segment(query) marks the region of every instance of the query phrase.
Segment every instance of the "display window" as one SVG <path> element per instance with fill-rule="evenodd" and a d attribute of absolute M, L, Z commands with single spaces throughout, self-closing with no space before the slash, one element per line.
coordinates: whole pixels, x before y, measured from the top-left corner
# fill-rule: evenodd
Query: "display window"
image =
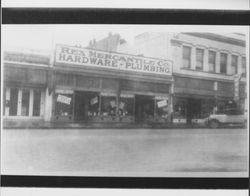
<path fill-rule="evenodd" d="M 21 112 L 21 116 L 28 116 L 29 114 L 29 107 L 30 95 L 30 91 L 26 89 L 22 91 L 22 103 Z"/>
<path fill-rule="evenodd" d="M 71 118 L 73 110 L 73 105 L 72 101 L 73 97 L 73 94 L 57 93 L 55 95 L 56 98 L 55 103 L 55 114 L 58 116 L 62 116 Z"/>
<path fill-rule="evenodd" d="M 121 94 L 120 96 L 118 112 L 119 116 L 133 116 L 134 114 L 134 95 L 129 95 Z"/>
<path fill-rule="evenodd" d="M 102 93 L 101 96 L 101 115 L 104 116 L 116 116 L 117 103 L 117 99 L 115 94 L 106 93 Z"/>
<path fill-rule="evenodd" d="M 42 89 L 19 88 L 18 88 L 13 87 L 9 88 L 5 88 L 4 91 L 4 106 L 3 110 L 4 112 L 4 116 L 9 116 L 13 117 L 17 116 L 26 117 L 38 117 L 43 115 L 43 111 L 41 111 L 41 106 L 43 103 L 42 99 L 44 99 L 42 92 Z"/>
<path fill-rule="evenodd" d="M 91 117 L 98 116 L 100 113 L 100 109 L 99 111 L 100 107 L 99 106 L 100 98 L 99 94 L 95 93 L 97 94 L 94 94 L 90 95 L 88 105 L 88 116 Z"/>
<path fill-rule="evenodd" d="M 174 118 L 186 118 L 186 101 L 185 99 L 177 98 L 175 99 L 174 108 Z"/>
<path fill-rule="evenodd" d="M 168 98 L 166 97 L 157 97 L 155 98 L 156 104 L 156 113 L 157 117 L 163 118 L 167 119 L 165 118 L 168 118 L 168 107 L 169 103 L 168 102 Z"/>

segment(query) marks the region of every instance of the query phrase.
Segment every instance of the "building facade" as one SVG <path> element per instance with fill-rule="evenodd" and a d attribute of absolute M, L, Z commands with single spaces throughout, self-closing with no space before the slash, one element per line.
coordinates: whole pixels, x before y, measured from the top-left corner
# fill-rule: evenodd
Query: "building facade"
<path fill-rule="evenodd" d="M 36 52 L 18 52 L 4 51 L 3 120 L 13 122 L 28 120 L 37 121 L 80 123 L 109 123 L 113 122 L 120 123 L 197 123 L 202 122 L 213 110 L 221 111 L 228 107 L 237 107 L 246 108 L 246 46 L 245 36 L 238 34 L 227 34 L 223 35 L 208 33 L 144 33 L 135 37 L 135 43 L 133 47 L 117 34 L 109 34 L 107 38 L 99 41 L 92 40 L 87 48 L 57 45 L 55 52 L 43 54 Z"/>
<path fill-rule="evenodd" d="M 173 108 L 173 122 L 177 122 L 191 123 L 200 122 L 211 113 L 215 109 L 218 111 L 222 111 L 229 107 L 239 107 L 242 109 L 246 109 L 246 43 L 245 36 L 240 34 L 226 34 L 200 33 L 144 33 L 136 37 L 135 41 L 135 45 L 137 53 L 160 58 L 169 58 L 173 60 L 174 95 Z"/>

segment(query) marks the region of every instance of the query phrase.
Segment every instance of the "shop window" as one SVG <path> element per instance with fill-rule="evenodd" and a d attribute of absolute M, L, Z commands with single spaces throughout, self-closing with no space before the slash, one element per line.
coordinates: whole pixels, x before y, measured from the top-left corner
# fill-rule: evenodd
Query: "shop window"
<path fill-rule="evenodd" d="M 119 116 L 133 116 L 134 114 L 134 96 L 132 95 L 121 95 L 119 102 L 119 106 L 118 110 Z"/>
<path fill-rule="evenodd" d="M 88 116 L 95 116 L 99 115 L 99 104 L 100 98 L 99 94 L 95 93 L 97 94 L 92 95 L 89 97 L 88 110 Z"/>
<path fill-rule="evenodd" d="M 23 89 L 22 92 L 22 103 L 21 112 L 21 116 L 28 116 L 29 114 L 29 106 L 30 94 L 30 90 L 26 89 Z"/>
<path fill-rule="evenodd" d="M 186 100 L 184 99 L 177 98 L 175 99 L 174 110 L 174 118 L 186 118 Z"/>
<path fill-rule="evenodd" d="M 226 74 L 227 72 L 227 54 L 223 53 L 221 53 L 220 60 L 220 73 Z"/>
<path fill-rule="evenodd" d="M 7 116 L 15 116 L 19 115 L 24 117 L 31 116 L 40 116 L 40 112 L 41 102 L 42 96 L 41 98 L 42 91 L 39 89 L 28 89 L 10 88 L 6 88 L 6 94 L 8 91 L 9 95 L 9 99 L 7 100 L 8 99 L 5 100 L 4 109 L 9 108 Z"/>
<path fill-rule="evenodd" d="M 196 70 L 203 70 L 203 64 L 204 54 L 204 50 L 202 49 L 196 49 Z"/>
<path fill-rule="evenodd" d="M 201 102 L 201 118 L 205 118 L 207 117 L 212 113 L 213 113 L 215 105 L 215 101 L 213 100 L 206 99 L 202 99 Z"/>
<path fill-rule="evenodd" d="M 237 74 L 238 72 L 237 66 L 238 58 L 236 55 L 232 55 L 231 64 L 231 68 L 232 74 Z"/>
<path fill-rule="evenodd" d="M 242 57 L 242 77 L 246 77 L 246 58 L 244 57 Z"/>
<path fill-rule="evenodd" d="M 117 105 L 116 96 L 102 95 L 101 98 L 101 114 L 104 116 L 115 116 L 116 114 L 116 109 Z"/>
<path fill-rule="evenodd" d="M 208 62 L 209 60 L 208 64 L 209 62 L 208 71 L 211 72 L 215 72 L 216 57 L 216 52 L 212 51 L 209 51 L 209 58 Z"/>
<path fill-rule="evenodd" d="M 61 116 L 67 117 L 71 118 L 73 109 L 72 98 L 73 98 L 73 94 L 63 94 L 61 93 L 59 94 L 60 93 L 56 94 L 55 112 L 56 115 Z"/>
<path fill-rule="evenodd" d="M 11 88 L 10 90 L 10 94 L 9 109 L 9 115 L 12 116 L 16 116 L 17 114 L 18 97 L 18 88 Z"/>
<path fill-rule="evenodd" d="M 183 55 L 182 53 L 183 57 L 183 68 L 190 68 L 191 66 L 191 47 L 185 46 L 183 46 Z"/>
<path fill-rule="evenodd" d="M 159 117 L 164 118 L 168 118 L 168 100 L 167 98 L 163 98 L 159 99 L 156 98 L 156 115 Z"/>
<path fill-rule="evenodd" d="M 34 90 L 34 94 L 32 95 L 34 95 L 33 100 L 33 116 L 40 116 L 40 112 L 41 96 L 41 90 L 36 90 L 38 89 Z"/>
<path fill-rule="evenodd" d="M 1 96 L 3 96 L 1 100 L 3 100 L 2 103 L 2 115 L 5 116 L 5 108 L 7 104 L 6 99 L 6 88 L 4 88 L 3 91 L 3 95 Z"/>

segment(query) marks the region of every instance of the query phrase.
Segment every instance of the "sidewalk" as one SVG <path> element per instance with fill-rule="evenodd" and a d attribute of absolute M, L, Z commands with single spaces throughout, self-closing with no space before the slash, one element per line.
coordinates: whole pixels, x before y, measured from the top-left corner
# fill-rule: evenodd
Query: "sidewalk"
<path fill-rule="evenodd" d="M 58 122 L 53 122 L 31 121 L 3 121 L 3 129 L 104 129 L 102 128 L 111 129 L 117 129 L 117 128 L 121 129 L 148 128 L 164 129 L 166 128 L 173 129 L 171 128 L 175 129 L 182 128 L 180 129 L 191 128 L 205 128 L 205 126 L 201 124 L 188 124 L 190 125 L 179 123 L 175 123 L 177 124 L 171 123 L 166 124 L 152 123 L 88 123 Z"/>

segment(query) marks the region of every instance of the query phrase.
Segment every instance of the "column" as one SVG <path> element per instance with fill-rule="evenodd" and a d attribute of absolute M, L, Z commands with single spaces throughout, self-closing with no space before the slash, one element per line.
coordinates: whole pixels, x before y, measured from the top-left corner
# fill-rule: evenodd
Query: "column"
<path fill-rule="evenodd" d="M 231 70 L 232 66 L 232 61 L 231 63 L 232 56 L 229 52 L 227 55 L 227 74 L 230 75 L 232 74 L 232 68 Z"/>
<path fill-rule="evenodd" d="M 238 60 L 237 64 L 238 68 L 238 74 L 242 74 L 242 56 L 238 56 Z"/>
<path fill-rule="evenodd" d="M 10 102 L 10 88 L 6 88 L 6 96 L 5 99 L 6 97 L 6 101 Z M 7 108 L 5 105 L 3 109 L 5 109 L 5 116 L 9 116 L 9 111 L 10 109 L 9 104 Z"/>
<path fill-rule="evenodd" d="M 196 65 L 196 48 L 194 45 L 191 49 L 191 69 L 194 69 L 195 71 Z"/>
<path fill-rule="evenodd" d="M 208 49 L 205 48 L 204 51 L 204 55 L 203 60 L 204 64 L 203 67 L 204 65 L 203 70 L 207 72 L 209 71 L 209 69 L 208 65 L 209 67 L 208 63 L 209 65 L 208 59 L 209 61 L 208 54 Z"/>
<path fill-rule="evenodd" d="M 30 91 L 29 107 L 29 116 L 31 117 L 33 114 L 33 105 L 34 95 L 34 91 L 32 88 Z"/>
<path fill-rule="evenodd" d="M 22 90 L 20 89 L 18 89 L 18 95 L 17 110 L 17 116 L 21 116 L 22 102 Z"/>
<path fill-rule="evenodd" d="M 216 73 L 220 73 L 220 52 L 218 51 L 216 51 L 216 58 L 215 71 Z"/>
<path fill-rule="evenodd" d="M 53 94 L 52 92 L 49 96 L 48 88 L 46 88 L 45 96 L 45 100 L 44 115 L 44 120 L 47 121 L 51 121 L 52 113 L 52 102 L 53 98 L 52 100 L 52 94 Z"/>

